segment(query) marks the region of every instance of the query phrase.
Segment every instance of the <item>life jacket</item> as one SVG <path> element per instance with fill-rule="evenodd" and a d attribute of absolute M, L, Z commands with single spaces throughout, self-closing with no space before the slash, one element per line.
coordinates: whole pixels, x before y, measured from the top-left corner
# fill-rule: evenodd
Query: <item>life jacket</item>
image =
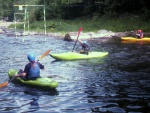
<path fill-rule="evenodd" d="M 28 76 L 29 80 L 31 78 L 36 78 L 40 77 L 40 68 L 38 63 L 36 61 L 33 65 L 31 62 L 31 67 L 28 73 Z"/>

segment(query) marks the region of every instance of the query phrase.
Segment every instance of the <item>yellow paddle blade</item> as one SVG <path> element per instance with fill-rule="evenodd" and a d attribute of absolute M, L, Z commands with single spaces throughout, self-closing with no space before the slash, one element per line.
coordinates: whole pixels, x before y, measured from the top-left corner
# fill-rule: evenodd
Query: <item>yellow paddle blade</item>
<path fill-rule="evenodd" d="M 46 51 L 38 60 L 38 61 L 41 60 L 41 59 L 49 54 L 50 50 Z"/>
<path fill-rule="evenodd" d="M 0 88 L 7 86 L 9 84 L 8 80 L 7 82 L 5 82 L 1 84 L 0 83 Z"/>

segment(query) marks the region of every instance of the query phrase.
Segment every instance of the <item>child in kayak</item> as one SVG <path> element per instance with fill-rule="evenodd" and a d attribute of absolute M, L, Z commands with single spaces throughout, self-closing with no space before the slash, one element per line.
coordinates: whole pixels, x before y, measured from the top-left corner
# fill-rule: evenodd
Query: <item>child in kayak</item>
<path fill-rule="evenodd" d="M 138 38 L 143 38 L 143 34 L 142 30 L 138 30 L 136 36 L 138 36 Z"/>
<path fill-rule="evenodd" d="M 86 41 L 77 40 L 80 42 L 80 43 L 82 47 L 82 51 L 81 49 L 80 53 L 85 54 L 87 54 L 87 56 L 90 49 L 90 46 L 88 45 Z"/>
<path fill-rule="evenodd" d="M 31 52 L 33 53 L 28 54 L 27 57 L 30 62 L 29 63 L 25 65 L 24 71 L 22 71 L 20 70 L 18 74 L 18 75 L 15 76 L 20 76 L 21 78 L 29 80 L 33 80 L 37 78 L 40 78 L 40 69 L 44 69 L 44 66 L 38 62 L 35 61 L 35 53 Z"/>

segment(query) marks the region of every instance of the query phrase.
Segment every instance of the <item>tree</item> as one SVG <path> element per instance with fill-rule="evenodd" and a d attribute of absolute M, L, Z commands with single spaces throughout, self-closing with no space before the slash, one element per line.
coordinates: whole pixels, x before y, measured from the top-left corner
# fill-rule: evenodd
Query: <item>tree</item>
<path fill-rule="evenodd" d="M 0 16 L 1 18 L 8 17 L 9 20 L 9 17 L 11 17 L 13 13 L 13 7 L 12 3 L 13 5 L 13 0 L 0 0 L 0 4 L 1 2 L 0 7 L 1 7 Z"/>
<path fill-rule="evenodd" d="M 62 19 L 71 19 L 78 18 L 83 16 L 85 17 L 89 17 L 105 15 L 109 16 L 113 15 L 117 16 L 125 13 L 129 13 L 142 15 L 143 18 L 146 19 L 150 17 L 150 11 L 149 2 L 145 0 L 102 0 L 0 0 L 1 4 L 0 5 L 1 9 L 0 13 L 0 17 L 8 16 L 12 18 L 11 15 L 16 11 L 14 7 L 13 8 L 13 4 L 22 4 L 45 5 L 46 9 L 46 19 L 57 19 L 55 18 Z M 32 8 L 32 10 L 30 10 L 30 18 L 33 20 L 39 20 L 43 19 L 43 8 L 41 7 L 37 7 L 39 8 Z"/>

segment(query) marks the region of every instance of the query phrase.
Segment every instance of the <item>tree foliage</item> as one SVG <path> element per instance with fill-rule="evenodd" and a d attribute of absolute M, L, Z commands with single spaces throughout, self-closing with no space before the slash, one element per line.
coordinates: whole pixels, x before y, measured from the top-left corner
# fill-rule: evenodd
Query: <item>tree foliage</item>
<path fill-rule="evenodd" d="M 139 15 L 144 19 L 148 19 L 150 16 L 150 9 L 148 0 L 124 0 L 0 0 L 1 4 L 0 5 L 1 8 L 0 17 L 8 16 L 12 15 L 15 11 L 15 9 L 13 6 L 13 4 L 24 4 L 41 5 L 45 5 L 46 11 L 46 19 L 73 19 L 81 17 L 97 17 L 103 15 L 111 16 L 115 16 L 123 14 L 134 14 Z M 39 20 L 43 18 L 43 11 L 42 7 L 37 7 L 39 8 L 32 8 L 32 10 L 30 10 L 30 16 L 32 19 L 33 20 Z"/>
<path fill-rule="evenodd" d="M 0 11 L 0 16 L 1 18 L 6 17 L 12 16 L 13 4 L 12 6 L 13 1 L 11 0 L 0 0 L 0 4 L 1 2 L 0 6 L 1 10 Z"/>

